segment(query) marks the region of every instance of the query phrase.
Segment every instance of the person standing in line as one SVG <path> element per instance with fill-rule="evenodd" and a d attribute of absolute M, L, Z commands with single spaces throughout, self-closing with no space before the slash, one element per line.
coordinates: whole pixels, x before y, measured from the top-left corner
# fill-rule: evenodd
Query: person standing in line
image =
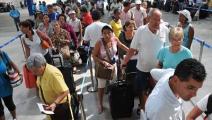
<path fill-rule="evenodd" d="M 118 58 L 117 60 L 118 57 L 116 53 L 117 53 L 117 49 L 119 48 L 125 51 L 126 53 L 128 50 L 128 48 L 117 39 L 119 38 L 114 37 L 112 28 L 109 26 L 107 25 L 103 27 L 101 31 L 103 37 L 101 38 L 97 41 L 92 54 L 95 62 L 97 65 L 97 61 L 100 64 L 104 65 L 106 67 L 115 67 L 115 75 L 113 76 L 116 76 L 117 66 L 116 62 L 117 62 Z M 102 113 L 104 108 L 103 109 L 103 104 L 104 90 L 106 86 L 106 81 L 109 81 L 106 79 L 100 78 L 96 78 L 98 79 L 98 103 L 99 101 L 98 109 L 99 113 Z M 112 58 L 113 60 L 112 60 L 113 62 L 111 64 L 110 59 Z M 108 49 L 108 53 L 107 54 L 106 49 Z M 112 77 L 115 78 L 117 77 Z M 111 58 L 109 58 L 110 56 Z M 107 55 L 108 54 L 110 55 Z"/>
<path fill-rule="evenodd" d="M 118 38 L 121 32 L 122 28 L 122 26 L 120 18 L 121 13 L 121 9 L 118 8 L 114 10 L 113 13 L 113 18 L 110 23 L 111 26 L 113 30 L 116 37 Z"/>
<path fill-rule="evenodd" d="M 0 120 L 6 120 L 5 117 L 4 111 L 4 107 L 2 103 L 2 101 L 4 101 L 4 105 L 7 107 L 11 114 L 13 118 L 13 120 L 15 120 L 17 119 L 16 112 L 16 107 L 13 100 L 13 89 L 10 83 L 10 81 L 7 75 L 6 74 L 8 67 L 9 64 L 14 70 L 15 71 L 19 74 L 20 74 L 20 72 L 17 66 L 10 58 L 7 53 L 1 50 L 0 51 Z"/>
<path fill-rule="evenodd" d="M 11 8 L 13 9 L 11 9 L 9 14 L 11 18 L 12 17 L 13 18 L 17 31 L 19 31 L 19 27 L 18 26 L 20 22 L 20 12 L 16 9 L 15 8 L 12 4 Z"/>
<path fill-rule="evenodd" d="M 62 74 L 58 68 L 47 63 L 45 59 L 42 54 L 38 53 L 33 53 L 35 54 L 30 55 L 28 59 L 27 60 L 26 65 L 29 70 L 32 71 L 33 74 L 37 76 L 36 84 L 39 90 L 39 96 L 42 102 L 46 105 L 46 109 L 54 112 L 55 113 L 51 115 L 47 115 L 47 120 L 72 120 L 73 117 L 71 108 L 70 107 L 70 103 L 71 99 L 70 96 L 69 89 L 66 84 Z"/>
<path fill-rule="evenodd" d="M 212 95 L 211 93 L 209 94 L 204 97 L 198 102 L 197 103 L 194 108 L 190 111 L 186 118 L 186 120 L 195 120 L 204 112 L 206 115 L 204 119 L 205 120 L 212 120 L 212 110 L 211 112 L 212 108 L 212 103 L 211 105 L 212 101 Z"/>
<path fill-rule="evenodd" d="M 136 32 L 131 43 L 130 48 L 125 58 L 124 59 L 123 65 L 126 65 L 131 58 L 133 56 L 138 53 L 137 66 L 137 77 L 135 80 L 135 85 L 136 91 L 139 97 L 140 104 L 137 112 L 139 113 L 140 109 L 144 109 L 144 107 L 147 97 L 148 90 L 150 87 L 149 82 L 150 74 L 150 70 L 156 67 L 157 65 L 157 55 L 159 51 L 163 46 L 166 40 L 166 36 L 167 36 L 166 32 L 164 32 L 164 26 L 160 26 L 160 21 L 162 17 L 162 13 L 159 9 L 153 8 L 150 13 L 150 19 L 148 24 L 144 26 L 139 27 Z"/>
<path fill-rule="evenodd" d="M 136 25 L 137 28 L 143 25 L 144 25 L 145 21 L 145 19 L 147 16 L 146 10 L 141 6 L 141 0 L 136 0 L 135 2 L 136 6 L 132 8 L 131 9 L 132 13 L 133 11 L 134 17 L 134 18 Z"/>
<path fill-rule="evenodd" d="M 80 46 L 82 41 L 82 26 L 81 21 L 77 18 L 76 13 L 75 11 L 71 10 L 68 14 L 70 18 L 70 21 L 69 19 L 68 24 L 72 26 L 75 33 L 78 39 L 78 46 Z"/>
<path fill-rule="evenodd" d="M 189 49 L 191 49 L 192 41 L 193 43 L 194 33 L 194 28 L 191 23 L 192 19 L 189 11 L 187 10 L 181 10 L 183 11 L 178 11 L 179 15 L 179 21 L 178 26 L 183 28 L 184 36 L 182 45 L 188 48 Z"/>
<path fill-rule="evenodd" d="M 123 25 L 124 25 L 126 21 L 133 20 L 134 20 L 134 15 L 132 11 L 130 10 L 131 8 L 131 2 L 127 1 L 126 0 L 123 4 L 124 7 L 122 11 L 120 17 L 122 26 Z"/>
<path fill-rule="evenodd" d="M 145 108 L 145 115 L 147 120 L 185 120 L 185 114 L 182 108 L 182 100 L 187 101 L 189 101 L 192 97 L 196 96 L 198 90 L 201 88 L 206 77 L 206 71 L 204 65 L 197 60 L 192 58 L 188 58 L 180 62 L 177 66 L 175 70 L 173 69 L 166 69 L 164 73 L 164 74 L 153 73 L 156 72 L 160 72 L 157 70 L 151 71 L 151 74 L 153 78 L 159 78 L 157 83 L 151 94 L 149 96 L 146 103 Z M 157 77 L 153 76 L 155 75 L 159 75 Z"/>
<path fill-rule="evenodd" d="M 187 48 L 181 45 L 183 38 L 183 29 L 180 27 L 173 27 L 175 28 L 171 28 L 169 35 L 170 46 L 163 47 L 159 52 L 157 56 L 158 61 L 158 67 L 164 69 L 172 68 L 175 69 L 178 64 L 183 60 L 187 58 L 192 58 L 192 54 L 190 50 Z"/>

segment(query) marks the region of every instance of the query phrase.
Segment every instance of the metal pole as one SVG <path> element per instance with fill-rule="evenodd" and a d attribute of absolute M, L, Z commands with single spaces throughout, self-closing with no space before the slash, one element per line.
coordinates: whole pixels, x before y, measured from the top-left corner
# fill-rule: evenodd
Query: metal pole
<path fill-rule="evenodd" d="M 80 105 L 81 113 L 81 120 L 86 120 L 86 115 L 84 109 L 83 98 L 83 94 L 82 93 L 78 95 Z"/>
<path fill-rule="evenodd" d="M 88 92 L 96 92 L 97 90 L 95 85 L 94 82 L 93 69 L 92 71 L 93 66 L 92 68 L 92 62 L 91 55 L 89 55 L 89 65 L 91 77 L 91 87 L 90 85 L 87 89 Z"/>
<path fill-rule="evenodd" d="M 201 41 L 200 46 L 199 61 L 201 62 L 202 58 L 203 50 L 205 43 L 205 41 Z"/>
<path fill-rule="evenodd" d="M 21 42 L 22 48 L 24 54 L 25 60 L 27 59 L 26 52 L 25 50 L 23 41 L 21 40 L 21 36 L 20 34 L 19 38 Z"/>

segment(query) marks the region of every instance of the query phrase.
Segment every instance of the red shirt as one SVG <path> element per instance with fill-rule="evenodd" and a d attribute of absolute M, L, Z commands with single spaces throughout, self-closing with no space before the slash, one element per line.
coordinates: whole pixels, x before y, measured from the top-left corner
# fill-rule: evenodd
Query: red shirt
<path fill-rule="evenodd" d="M 82 18 L 82 21 L 83 25 L 87 26 L 91 24 L 93 21 L 92 17 L 90 13 L 91 12 L 88 12 L 84 14 Z"/>

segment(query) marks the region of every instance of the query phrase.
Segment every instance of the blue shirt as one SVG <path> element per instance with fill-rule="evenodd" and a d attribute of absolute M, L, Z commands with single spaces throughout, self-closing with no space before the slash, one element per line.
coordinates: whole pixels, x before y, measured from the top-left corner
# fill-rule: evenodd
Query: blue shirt
<path fill-rule="evenodd" d="M 15 18 L 20 17 L 20 13 L 16 8 L 15 10 L 11 10 L 9 14 L 11 17 Z"/>
<path fill-rule="evenodd" d="M 56 18 L 60 15 L 56 12 L 52 12 L 54 13 L 48 14 L 48 15 L 50 19 L 50 21 L 54 21 L 58 19 Z"/>
<path fill-rule="evenodd" d="M 11 95 L 12 95 L 12 85 L 11 87 L 9 77 L 8 79 L 6 73 L 7 69 L 7 66 L 5 65 L 9 64 L 7 63 L 11 61 L 7 54 L 8 53 L 6 53 L 2 51 L 0 51 L 0 97 L 5 97 Z"/>
<path fill-rule="evenodd" d="M 178 64 L 183 60 L 188 58 L 192 58 L 192 54 L 190 50 L 187 48 L 183 46 L 181 46 L 181 48 L 178 52 L 174 53 L 173 54 L 170 50 L 170 47 L 168 46 L 166 47 L 165 47 L 161 49 L 160 50 L 157 56 L 157 60 L 158 59 L 161 64 L 162 62 L 163 68 L 164 69 L 171 68 L 175 69 Z"/>

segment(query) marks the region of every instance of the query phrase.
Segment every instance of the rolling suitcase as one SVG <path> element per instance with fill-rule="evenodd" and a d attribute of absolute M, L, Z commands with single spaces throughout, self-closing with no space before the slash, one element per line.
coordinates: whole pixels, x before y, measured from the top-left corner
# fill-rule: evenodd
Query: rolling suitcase
<path fill-rule="evenodd" d="M 63 75 L 65 82 L 69 89 L 69 91 L 71 95 L 71 106 L 74 118 L 74 120 L 78 120 L 79 108 L 79 101 L 78 96 L 76 92 L 76 88 L 75 84 L 72 70 L 72 66 L 70 62 L 66 60 L 63 60 L 63 63 L 59 63 L 62 64 L 58 66 L 62 66 L 57 68 L 61 71 L 61 72 Z"/>
<path fill-rule="evenodd" d="M 72 72 L 72 68 L 71 65 L 67 65 L 65 62 L 63 67 L 59 67 L 59 69 L 63 75 L 65 82 L 68 87 L 72 98 L 71 101 L 71 106 L 73 113 L 73 115 L 75 119 L 76 120 L 78 119 L 79 107 L 79 105 L 78 96 L 77 96 L 75 84 Z"/>
<path fill-rule="evenodd" d="M 89 47 L 84 45 L 82 47 L 81 45 L 78 49 L 78 51 L 80 55 L 80 57 L 82 61 L 82 63 L 86 63 L 89 57 Z"/>
<path fill-rule="evenodd" d="M 132 85 L 128 84 L 128 82 L 123 80 L 119 81 L 117 81 L 108 86 L 109 92 L 109 99 L 110 111 L 113 119 L 121 118 L 126 117 L 130 117 L 132 113 L 134 104 L 134 98 Z"/>

